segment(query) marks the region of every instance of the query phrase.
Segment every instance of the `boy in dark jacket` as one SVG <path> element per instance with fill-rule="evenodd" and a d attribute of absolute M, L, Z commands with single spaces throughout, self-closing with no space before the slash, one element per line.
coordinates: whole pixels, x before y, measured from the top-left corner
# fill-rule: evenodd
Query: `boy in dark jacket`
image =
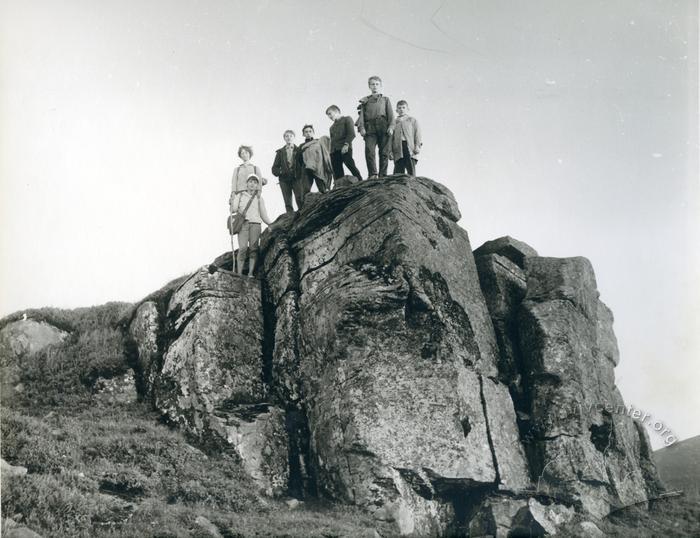
<path fill-rule="evenodd" d="M 279 183 L 283 196 L 286 212 L 294 212 L 292 202 L 292 192 L 296 201 L 297 209 L 301 209 L 303 202 L 304 190 L 301 177 L 299 177 L 297 164 L 299 148 L 294 144 L 295 134 L 293 130 L 286 130 L 284 134 L 285 145 L 276 151 L 275 157 L 272 168 L 272 174 L 279 178 Z"/>
<path fill-rule="evenodd" d="M 330 128 L 330 155 L 334 178 L 336 180 L 344 176 L 343 163 L 347 167 L 351 174 L 361 181 L 362 179 L 361 175 L 355 164 L 352 154 L 352 142 L 355 137 L 355 131 L 352 119 L 348 116 L 341 116 L 341 111 L 336 105 L 332 105 L 326 110 L 326 114 L 333 123 Z"/>

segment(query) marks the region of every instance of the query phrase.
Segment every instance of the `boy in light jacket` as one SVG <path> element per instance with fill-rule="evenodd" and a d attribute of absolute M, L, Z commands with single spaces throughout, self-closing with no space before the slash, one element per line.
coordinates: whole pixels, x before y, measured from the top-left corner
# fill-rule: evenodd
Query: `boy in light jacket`
<path fill-rule="evenodd" d="M 417 156 L 420 152 L 422 145 L 421 131 L 417 120 L 413 117 L 408 115 L 408 104 L 404 99 L 397 102 L 397 115 L 395 121 L 395 126 L 391 142 L 391 153 L 395 162 L 393 173 L 398 174 L 406 173 L 411 176 L 415 176 L 416 172 Z"/>

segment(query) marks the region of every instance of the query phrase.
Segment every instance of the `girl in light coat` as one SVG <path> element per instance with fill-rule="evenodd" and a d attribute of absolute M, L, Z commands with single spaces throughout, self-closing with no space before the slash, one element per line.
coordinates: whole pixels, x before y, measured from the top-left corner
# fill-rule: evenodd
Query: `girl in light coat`
<path fill-rule="evenodd" d="M 238 166 L 234 168 L 232 177 L 231 200 L 235 194 L 245 191 L 247 188 L 247 178 L 252 174 L 256 175 L 258 178 L 262 178 L 259 167 L 250 162 L 253 155 L 253 150 L 251 146 L 241 145 L 238 149 L 238 155 L 243 162 Z M 263 178 L 262 180 L 262 186 L 266 184 L 267 180 Z"/>

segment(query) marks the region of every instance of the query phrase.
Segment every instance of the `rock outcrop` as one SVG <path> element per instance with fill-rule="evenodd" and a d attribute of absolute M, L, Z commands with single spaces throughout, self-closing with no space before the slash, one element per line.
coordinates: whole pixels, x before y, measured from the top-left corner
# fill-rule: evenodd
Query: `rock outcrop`
<path fill-rule="evenodd" d="M 24 357 L 38 352 L 48 347 L 60 344 L 66 340 L 71 334 L 54 326 L 47 322 L 30 319 L 21 319 L 9 323 L 0 330 L 0 393 L 4 394 L 6 398 L 11 397 L 16 390 L 21 390 L 20 377 L 20 371 L 22 367 L 22 361 Z"/>
<path fill-rule="evenodd" d="M 38 321 L 31 319 L 25 319 L 12 322 L 8 324 L 0 330 L 0 345 L 2 348 L 3 355 L 7 355 L 17 358 L 23 355 L 35 353 L 50 345 L 58 344 L 64 341 L 70 334 L 44 321 Z"/>
<path fill-rule="evenodd" d="M 137 353 L 136 363 L 141 365 L 147 391 L 156 406 L 168 419 L 202 444 L 218 449 L 231 451 L 267 495 L 276 495 L 286 491 L 288 479 L 288 453 L 284 411 L 266 402 L 267 391 L 263 379 L 263 321 L 259 281 L 238 276 L 212 265 L 200 269 L 173 291 L 162 321 L 153 303 L 143 303 L 137 310 L 129 328 Z"/>
<path fill-rule="evenodd" d="M 644 429 L 627 416 L 604 407 L 624 405 L 614 383 L 613 369 L 619 360 L 610 311 L 598 298 L 593 270 L 585 258 L 544 258 L 528 245 L 508 237 L 486 243 L 472 254 L 467 233 L 456 224 L 461 216 L 450 190 L 426 178 L 394 177 L 344 186 L 322 196 L 310 196 L 299 214 L 282 216 L 261 237 L 260 280 L 240 277 L 225 269 L 229 254 L 196 272 L 169 295 L 166 309 L 147 301 L 137 308 L 129 328 L 143 390 L 165 416 L 203 444 L 232 452 L 267 494 L 291 493 L 300 498 L 316 495 L 365 507 L 388 534 L 431 535 L 468 532 L 504 535 L 522 528 L 550 534 L 578 513 L 601 517 L 613 508 L 646 499 L 659 488 Z"/>
<path fill-rule="evenodd" d="M 455 516 L 456 491 L 467 488 L 502 487 L 525 488 L 529 483 L 529 475 L 516 424 L 514 409 L 507 388 L 497 381 L 497 349 L 490 318 L 482 296 L 467 234 L 455 224 L 460 215 L 451 193 L 433 181 L 402 178 L 384 182 L 364 183 L 315 199 L 287 229 L 270 232 L 263 244 L 267 310 L 275 312 L 272 387 L 278 396 L 297 403 L 308 421 L 313 465 L 321 492 L 336 500 L 358 504 L 374 512 L 377 519 L 395 521 L 401 532 L 423 534 L 445 532 Z"/>
<path fill-rule="evenodd" d="M 482 288 L 493 319 L 500 347 L 500 377 L 509 386 L 518 415 L 522 443 L 526 450 L 535 492 L 598 518 L 605 516 L 613 508 L 631 505 L 656 495 L 661 487 L 649 456 L 650 448 L 644 428 L 627 416 L 623 400 L 614 383 L 614 367 L 619 361 L 617 343 L 612 328 L 613 314 L 599 299 L 594 272 L 586 258 L 540 258 L 532 248 L 507 237 L 486 244 L 475 251 Z"/>

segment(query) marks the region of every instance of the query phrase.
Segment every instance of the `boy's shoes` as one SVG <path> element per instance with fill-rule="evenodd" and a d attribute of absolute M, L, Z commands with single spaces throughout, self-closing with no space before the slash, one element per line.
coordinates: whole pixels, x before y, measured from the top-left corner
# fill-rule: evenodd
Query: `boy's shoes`
<path fill-rule="evenodd" d="M 372 175 L 368 177 L 368 180 L 373 180 L 374 178 L 374 180 L 378 179 L 378 175 Z"/>

